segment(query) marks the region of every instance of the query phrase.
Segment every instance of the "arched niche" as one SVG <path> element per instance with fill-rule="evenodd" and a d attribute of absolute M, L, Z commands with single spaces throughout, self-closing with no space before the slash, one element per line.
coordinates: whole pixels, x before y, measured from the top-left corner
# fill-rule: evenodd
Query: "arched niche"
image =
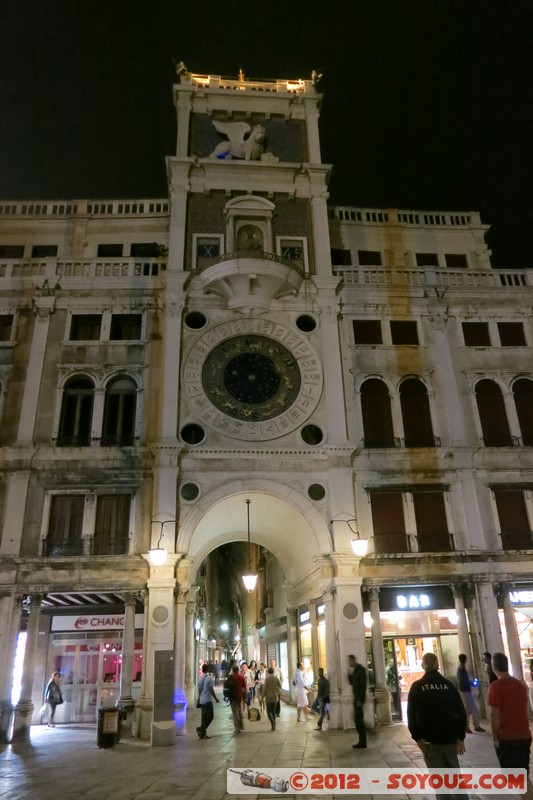
<path fill-rule="evenodd" d="M 227 249 L 228 253 L 247 253 L 251 255 L 255 253 L 266 252 L 270 253 L 274 252 L 274 247 L 272 229 L 272 218 L 275 208 L 274 204 L 262 197 L 251 195 L 244 195 L 232 199 L 224 206 L 227 220 L 227 229 L 226 233 Z"/>

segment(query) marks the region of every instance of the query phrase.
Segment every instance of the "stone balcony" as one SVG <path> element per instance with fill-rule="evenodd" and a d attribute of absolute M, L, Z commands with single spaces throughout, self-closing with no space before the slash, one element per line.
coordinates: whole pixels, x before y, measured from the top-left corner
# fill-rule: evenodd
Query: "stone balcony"
<path fill-rule="evenodd" d="M 229 309 L 247 312 L 252 310 L 267 311 L 271 308 L 272 301 L 291 295 L 297 295 L 306 276 L 302 268 L 297 264 L 272 253 L 264 252 L 251 254 L 250 252 L 226 253 L 213 264 L 197 270 L 197 278 L 206 293 L 214 293 L 225 300 Z"/>

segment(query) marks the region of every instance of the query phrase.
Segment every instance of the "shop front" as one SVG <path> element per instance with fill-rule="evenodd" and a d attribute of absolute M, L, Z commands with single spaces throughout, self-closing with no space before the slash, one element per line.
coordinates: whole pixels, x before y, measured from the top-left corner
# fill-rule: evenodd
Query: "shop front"
<path fill-rule="evenodd" d="M 57 708 L 56 717 L 57 722 L 95 722 L 97 708 L 114 705 L 121 697 L 122 662 L 128 663 L 124 656 L 124 614 L 109 614 L 74 616 L 52 616 L 46 655 L 46 682 L 54 670 L 60 672 L 64 704 Z M 135 700 L 141 693 L 141 682 L 143 667 L 143 614 L 135 614 L 135 627 L 134 650 L 131 655 L 132 671 L 132 696 Z"/>
<path fill-rule="evenodd" d="M 424 653 L 433 652 L 438 656 L 441 672 L 448 678 L 455 679 L 459 649 L 457 625 L 458 621 L 451 588 L 444 586 L 395 586 L 379 588 L 379 612 L 385 668 L 386 684 L 391 696 L 391 708 L 393 720 L 405 719 L 407 696 L 412 683 L 423 676 L 421 661 Z M 370 670 L 374 672 L 370 643 L 372 627 L 371 613 L 368 609 L 364 614 L 365 633 Z"/>
<path fill-rule="evenodd" d="M 318 679 L 318 668 L 322 666 L 327 676 L 325 604 L 319 601 L 299 609 L 298 616 L 299 656 L 308 685 L 312 687 Z"/>
<path fill-rule="evenodd" d="M 513 620 L 516 627 L 520 650 L 520 659 L 522 667 L 523 677 L 529 689 L 530 703 L 533 709 L 533 585 L 518 585 L 509 589 L 509 598 L 513 612 Z M 504 611 L 500 608 L 499 613 L 500 626 L 505 645 L 506 651 L 510 653 L 509 638 Z M 510 673 L 515 672 L 511 659 L 510 666 Z M 521 674 L 515 677 L 522 679 Z"/>

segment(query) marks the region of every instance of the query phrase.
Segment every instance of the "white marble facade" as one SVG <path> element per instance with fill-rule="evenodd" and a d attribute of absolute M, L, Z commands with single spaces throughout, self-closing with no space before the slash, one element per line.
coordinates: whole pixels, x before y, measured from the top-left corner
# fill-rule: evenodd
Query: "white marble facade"
<path fill-rule="evenodd" d="M 140 593 L 144 599 L 144 670 L 136 699 L 136 733 L 150 736 L 154 650 L 176 651 L 175 692 L 191 694 L 194 672 L 191 650 L 198 566 L 215 547 L 247 539 L 244 499 L 253 501 L 252 541 L 273 554 L 284 577 L 266 619 L 288 639 L 289 669 L 299 653 L 298 612 L 324 605 L 326 664 L 332 687 L 332 725 L 352 725 L 346 669 L 350 652 L 366 664 L 364 608 L 379 620 L 379 589 L 409 592 L 455 587 L 459 642 L 471 642 L 472 658 L 503 647 L 498 611 L 509 599 L 509 588 L 533 584 L 527 528 L 531 529 L 533 473 L 531 416 L 532 270 L 493 270 L 484 237 L 487 229 L 477 213 L 335 207 L 327 205 L 330 166 L 321 162 L 318 132 L 318 94 L 311 82 L 241 83 L 186 73 L 176 87 L 177 155 L 167 158 L 168 199 L 0 202 L 0 369 L 3 469 L 0 478 L 0 640 L 4 663 L 0 699 L 9 705 L 9 678 L 20 621 L 20 598 L 44 595 L 40 621 L 54 613 L 45 596 L 62 596 L 91 614 L 91 597 Z M 17 724 L 22 727 L 39 700 L 52 649 L 29 649 Z M 374 634 L 377 722 L 390 720 L 381 653 Z M 165 567 L 149 567 L 147 551 L 159 544 L 170 553 Z M 501 424 L 493 430 L 482 413 L 496 403 Z M 368 539 L 368 555 L 355 557 L 350 540 Z M 513 519 L 522 519 L 522 527 L 503 529 Z M 247 147 L 248 127 L 257 140 Z"/>

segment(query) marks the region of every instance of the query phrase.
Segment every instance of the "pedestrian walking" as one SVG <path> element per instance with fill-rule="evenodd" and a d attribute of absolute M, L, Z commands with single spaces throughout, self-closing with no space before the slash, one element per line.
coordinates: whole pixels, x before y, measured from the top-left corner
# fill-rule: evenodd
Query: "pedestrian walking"
<path fill-rule="evenodd" d="M 219 704 L 219 700 L 215 693 L 213 685 L 213 679 L 209 671 L 208 665 L 205 662 L 202 666 L 202 676 L 199 681 L 198 698 L 198 702 L 201 709 L 201 724 L 195 729 L 200 739 L 210 739 L 211 737 L 207 734 L 207 730 L 214 717 L 213 699 Z"/>
<path fill-rule="evenodd" d="M 267 674 L 266 666 L 262 661 L 260 666 L 256 673 L 255 677 L 256 695 L 258 699 L 260 709 L 263 713 L 265 710 L 264 685 Z"/>
<path fill-rule="evenodd" d="M 528 718 L 528 692 L 526 687 L 517 679 L 509 675 L 508 668 L 508 658 L 502 653 L 494 653 L 492 657 L 492 664 L 497 680 L 490 684 L 488 701 L 491 712 L 491 728 L 498 761 L 502 768 L 525 768 L 529 778 L 529 763 L 531 743 L 532 738 Z"/>
<path fill-rule="evenodd" d="M 279 679 L 275 674 L 273 668 L 269 667 L 264 681 L 263 690 L 263 696 L 266 707 L 267 716 L 270 722 L 272 732 L 276 727 L 276 708 L 281 692 L 281 685 Z"/>
<path fill-rule="evenodd" d="M 355 727 L 359 737 L 359 742 L 353 745 L 353 749 L 366 749 L 367 745 L 366 730 L 364 722 L 364 704 L 366 696 L 367 680 L 366 671 L 362 665 L 358 664 L 355 654 L 348 657 L 349 665 L 348 679 L 353 689 L 354 711 L 354 717 Z"/>
<path fill-rule="evenodd" d="M 270 661 L 270 666 L 273 670 L 275 675 L 279 679 L 280 685 L 283 685 L 283 676 L 280 668 L 276 667 L 276 662 L 273 658 Z M 281 704 L 281 700 L 279 698 L 276 707 L 276 717 L 280 717 Z"/>
<path fill-rule="evenodd" d="M 407 705 L 408 729 L 423 755 L 427 768 L 459 768 L 458 755 L 464 754 L 467 719 L 465 707 L 459 692 L 452 682 L 447 679 L 438 671 L 439 665 L 437 656 L 433 653 L 425 653 L 422 659 L 423 677 L 413 682 L 409 691 Z M 468 795 L 452 794 L 442 794 L 438 798 L 457 798 L 468 800 Z"/>
<path fill-rule="evenodd" d="M 483 652 L 483 661 L 485 665 L 486 669 L 487 677 L 489 685 L 498 679 L 492 667 L 492 657 L 490 652 Z"/>
<path fill-rule="evenodd" d="M 325 676 L 324 669 L 319 667 L 318 674 L 317 694 L 319 717 L 316 728 L 313 730 L 322 731 L 322 726 L 326 711 L 327 706 L 330 702 L 330 684 L 328 680 Z"/>
<path fill-rule="evenodd" d="M 244 700 L 246 695 L 246 682 L 244 677 L 241 673 L 237 664 L 234 664 L 232 671 L 226 680 L 224 686 L 224 693 L 229 701 L 233 717 L 234 726 L 234 730 L 236 734 L 244 730 L 243 715 Z"/>
<path fill-rule="evenodd" d="M 467 656 L 461 653 L 458 657 L 459 663 L 457 670 L 457 678 L 458 686 L 465 708 L 467 716 L 467 722 L 466 733 L 472 733 L 469 723 L 471 715 L 473 728 L 477 732 L 484 732 L 485 730 L 480 724 L 480 718 L 476 703 L 472 693 L 472 683 L 468 672 L 466 668 Z"/>
<path fill-rule="evenodd" d="M 308 717 L 307 713 L 308 703 L 308 694 L 309 690 L 302 663 L 298 662 L 296 671 L 293 680 L 293 684 L 296 690 L 297 722 L 301 722 L 302 712 L 304 717 L 304 721 L 307 721 Z"/>
<path fill-rule="evenodd" d="M 55 728 L 55 715 L 57 706 L 63 704 L 63 698 L 60 687 L 60 674 L 58 671 L 54 671 L 46 687 L 44 697 L 44 702 L 49 708 L 48 727 Z M 44 705 L 41 714 L 41 719 L 43 718 L 45 709 Z"/>

